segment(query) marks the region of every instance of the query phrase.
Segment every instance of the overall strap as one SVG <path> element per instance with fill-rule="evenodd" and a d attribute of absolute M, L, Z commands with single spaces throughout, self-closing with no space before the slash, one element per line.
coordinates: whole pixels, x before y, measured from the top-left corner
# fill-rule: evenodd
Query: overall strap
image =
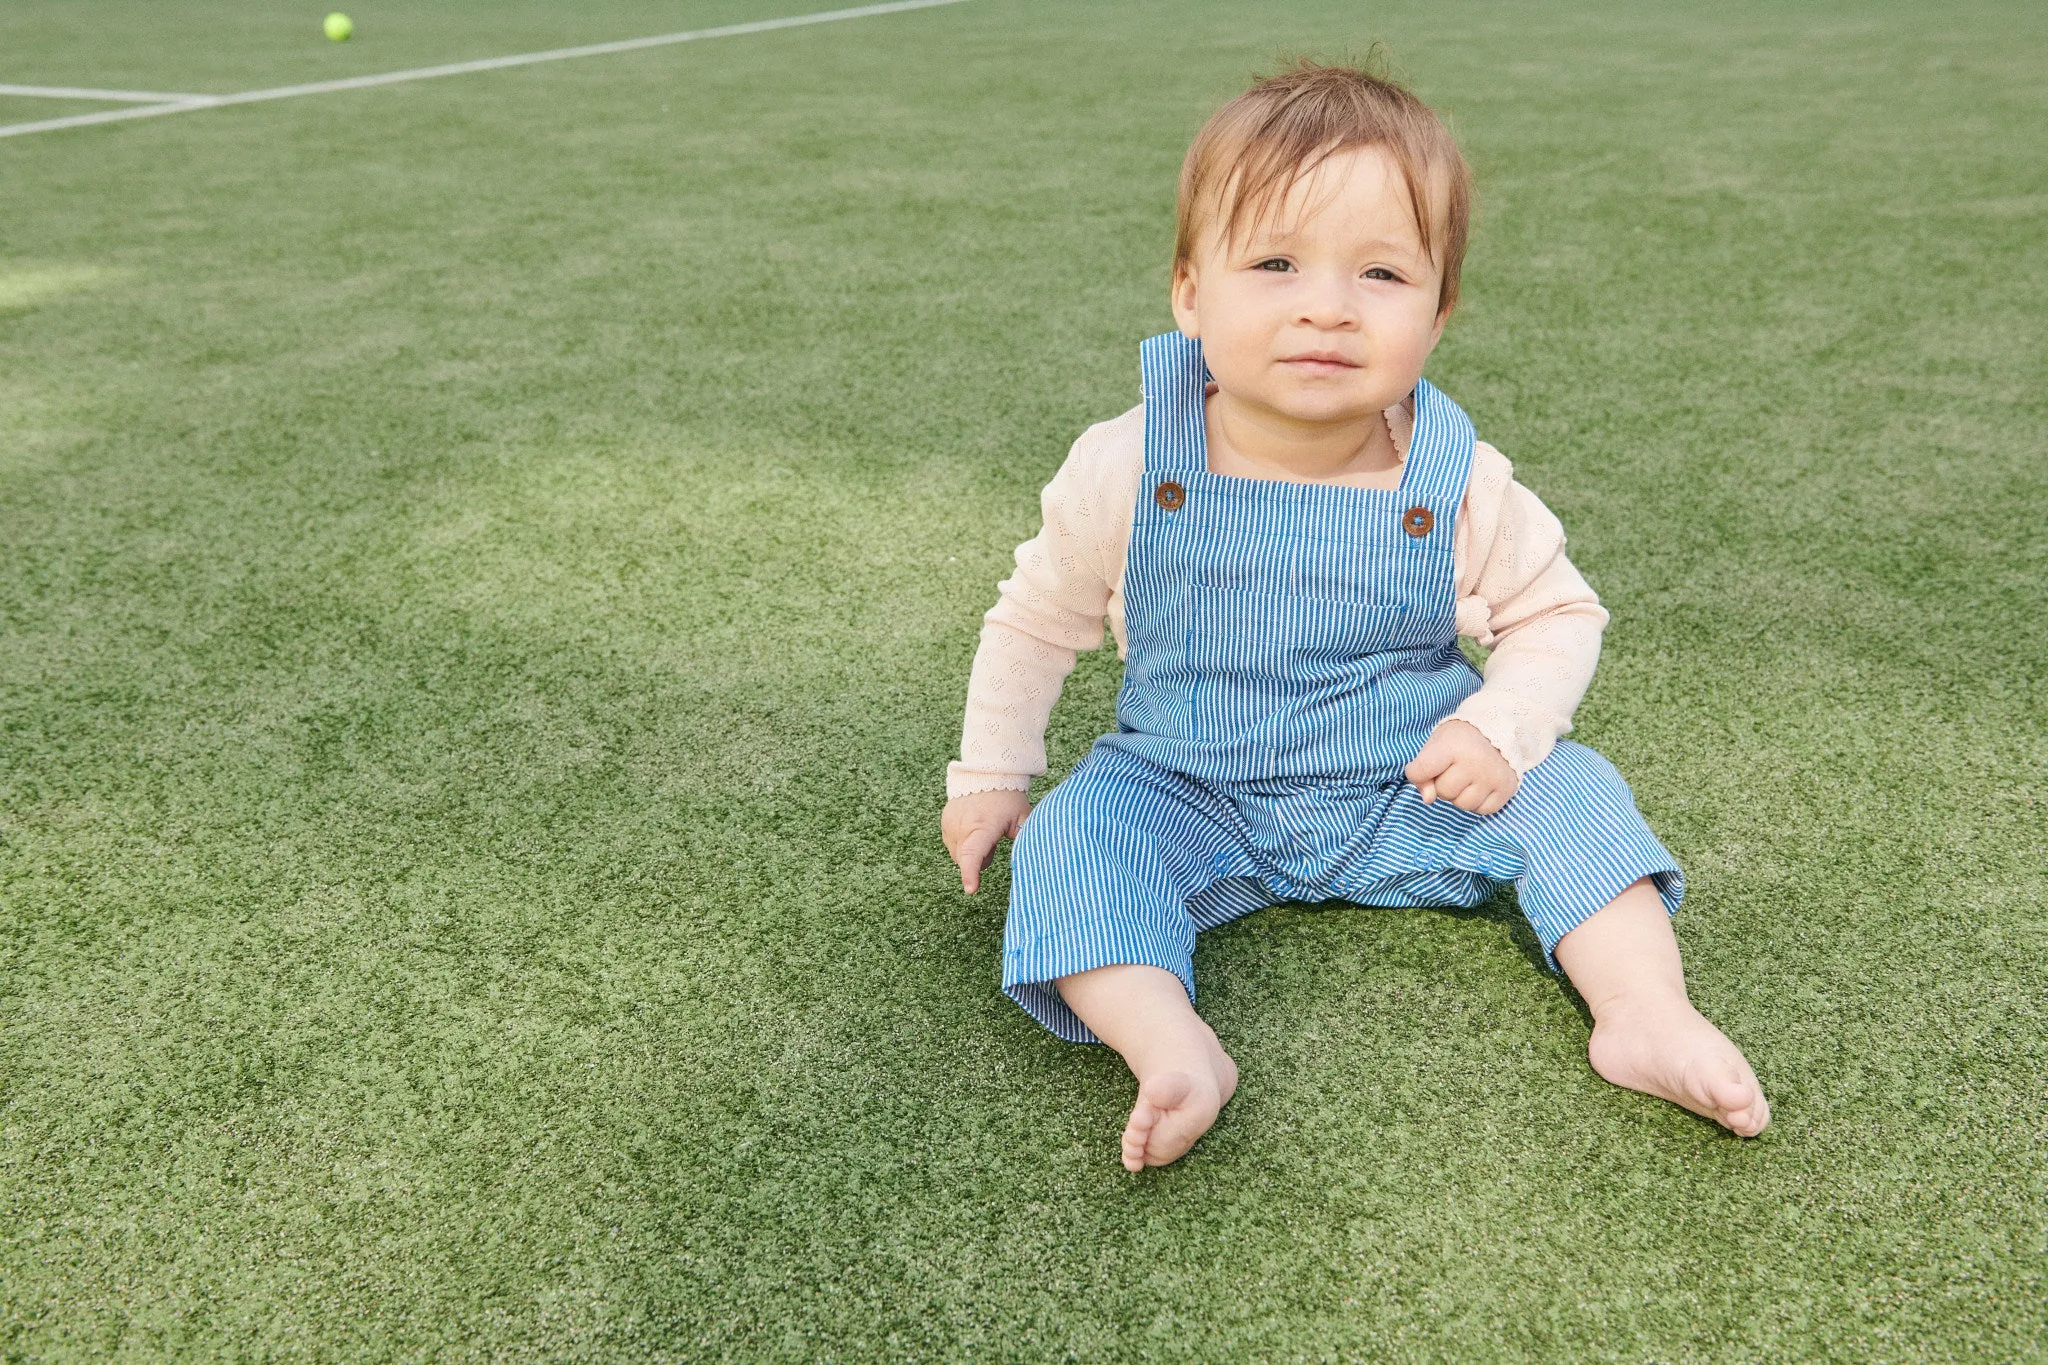
<path fill-rule="evenodd" d="M 1141 345 L 1141 368 L 1144 404 L 1144 467 L 1150 471 L 1201 471 L 1207 468 L 1204 406 L 1205 386 L 1209 376 L 1199 341 L 1175 331 L 1148 338 Z"/>
<path fill-rule="evenodd" d="M 1468 414 L 1426 379 L 1418 379 L 1414 392 L 1414 424 L 1402 487 L 1421 501 L 1453 511 L 1462 502 L 1468 482 L 1477 434 Z"/>

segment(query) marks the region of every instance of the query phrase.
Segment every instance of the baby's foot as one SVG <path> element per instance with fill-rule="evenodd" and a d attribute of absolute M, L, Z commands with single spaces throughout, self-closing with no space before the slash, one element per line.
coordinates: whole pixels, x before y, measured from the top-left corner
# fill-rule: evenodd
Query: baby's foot
<path fill-rule="evenodd" d="M 1213 1124 L 1223 1105 L 1215 1076 L 1205 1067 L 1197 1070 L 1158 1072 L 1141 1081 L 1137 1099 L 1122 1137 L 1122 1164 L 1133 1173 L 1148 1165 L 1165 1165 L 1183 1155 Z"/>
<path fill-rule="evenodd" d="M 1212 1031 L 1209 1042 L 1212 1066 L 1218 1085 L 1221 1105 L 1227 1105 L 1233 1096 L 1238 1085 L 1238 1070 L 1234 1061 L 1222 1048 Z"/>
<path fill-rule="evenodd" d="M 1181 1070 L 1155 1072 L 1141 1080 L 1137 1099 L 1122 1137 L 1122 1163 L 1129 1172 L 1170 1163 L 1184 1154 L 1214 1123 L 1221 1109 L 1237 1088 L 1237 1069 L 1233 1060 L 1213 1041 L 1207 1050 L 1206 1065 L 1197 1064 Z"/>
<path fill-rule="evenodd" d="M 1758 1081 L 1742 1053 L 1723 1033 L 1687 1003 L 1638 1008 L 1612 1008 L 1596 1023 L 1589 1046 L 1589 1059 L 1596 1072 L 1611 1083 L 1660 1097 L 1717 1122 L 1739 1136 L 1752 1137 L 1762 1131 L 1769 1119 L 1769 1107 Z"/>

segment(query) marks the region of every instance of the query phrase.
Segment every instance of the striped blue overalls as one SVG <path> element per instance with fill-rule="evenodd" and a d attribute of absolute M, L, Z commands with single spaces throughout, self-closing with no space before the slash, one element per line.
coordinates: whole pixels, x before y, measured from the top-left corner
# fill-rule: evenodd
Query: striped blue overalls
<path fill-rule="evenodd" d="M 1640 877 L 1652 876 L 1669 911 L 1683 897 L 1683 874 L 1637 812 L 1627 783 L 1593 750 L 1561 740 L 1498 813 L 1482 818 L 1441 800 L 1426 806 L 1402 773 L 1433 729 L 1481 684 L 1456 644 L 1453 536 L 1474 452 L 1474 430 L 1464 411 L 1424 380 L 1416 384 L 1414 436 L 1396 490 L 1244 479 L 1208 471 L 1204 414 L 1206 372 L 1199 343 L 1171 332 L 1142 347 L 1146 450 L 1123 580 L 1128 647 L 1117 725 L 1031 813 L 1014 845 L 1003 989 L 1062 1039 L 1097 1041 L 1053 988 L 1055 978 L 1107 964 L 1148 964 L 1176 972 L 1192 996 L 1195 934 L 1276 902 L 1339 900 L 1371 906 L 1475 905 L 1509 880 L 1545 950 Z"/>

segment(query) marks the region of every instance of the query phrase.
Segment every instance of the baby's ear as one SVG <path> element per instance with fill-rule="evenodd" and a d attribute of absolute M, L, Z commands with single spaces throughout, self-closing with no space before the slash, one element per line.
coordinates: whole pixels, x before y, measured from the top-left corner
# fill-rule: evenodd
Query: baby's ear
<path fill-rule="evenodd" d="M 1170 288 L 1170 302 L 1179 332 L 1192 339 L 1199 338 L 1199 316 L 1197 306 L 1198 290 L 1197 281 L 1192 263 L 1184 260 L 1174 264 Z"/>

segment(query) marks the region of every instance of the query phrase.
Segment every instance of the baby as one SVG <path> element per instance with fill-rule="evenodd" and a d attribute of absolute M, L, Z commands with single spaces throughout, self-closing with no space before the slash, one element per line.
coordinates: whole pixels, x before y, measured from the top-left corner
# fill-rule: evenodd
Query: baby
<path fill-rule="evenodd" d="M 1143 404 L 1083 434 L 1043 495 L 1044 528 L 1023 546 L 984 627 L 971 678 L 961 761 L 950 765 L 942 834 L 971 895 L 1000 838 L 1015 836 L 1003 990 L 1060 1038 L 1112 1045 L 1139 1082 L 1121 1154 L 1129 1170 L 1175 1161 L 1210 1127 L 1236 1087 L 1237 1065 L 1193 1006 L 1196 933 L 1279 901 L 1472 906 L 1510 880 L 1552 966 L 1561 967 L 1593 1012 L 1590 1063 L 1605 1080 L 1677 1103 L 1747 1137 L 1764 1129 L 1770 1110 L 1745 1056 L 1689 1003 L 1669 916 L 1682 901 L 1684 878 L 1610 763 L 1562 736 L 1591 677 L 1607 613 L 1566 557 L 1560 524 L 1422 371 L 1456 303 L 1471 202 L 1470 172 L 1445 127 L 1405 88 L 1353 69 L 1302 64 L 1230 101 L 1200 130 L 1181 171 L 1171 303 L 1178 328 L 1142 346 Z M 1106 618 L 1125 660 L 1116 726 L 1034 810 L 1025 793 L 1046 767 L 1043 730 L 1076 650 L 1098 647 Z M 1459 650 L 1460 634 L 1490 649 L 1482 679 Z"/>

